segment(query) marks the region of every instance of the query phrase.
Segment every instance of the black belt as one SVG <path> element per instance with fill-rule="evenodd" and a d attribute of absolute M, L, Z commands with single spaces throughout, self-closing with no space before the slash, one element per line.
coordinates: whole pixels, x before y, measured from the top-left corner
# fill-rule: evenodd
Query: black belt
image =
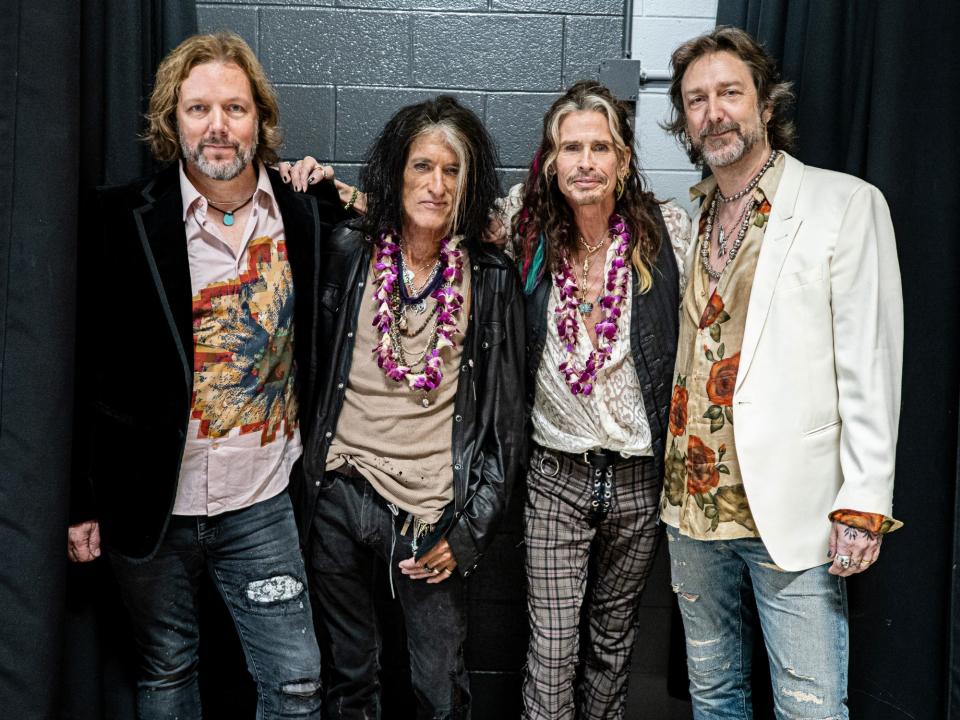
<path fill-rule="evenodd" d="M 614 468 L 619 464 L 632 463 L 643 458 L 631 457 L 624 457 L 620 452 L 611 450 L 591 450 L 581 453 L 573 453 L 551 450 L 543 448 L 542 451 L 566 457 L 579 465 L 587 464 L 588 468 L 589 481 L 592 485 L 589 512 L 591 524 L 596 524 L 603 520 L 609 512 L 615 499 L 615 487 L 613 482 Z"/>

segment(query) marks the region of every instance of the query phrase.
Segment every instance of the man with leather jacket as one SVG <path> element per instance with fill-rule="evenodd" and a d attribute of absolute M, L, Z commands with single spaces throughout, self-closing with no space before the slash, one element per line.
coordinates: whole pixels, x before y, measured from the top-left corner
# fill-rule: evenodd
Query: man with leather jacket
<path fill-rule="evenodd" d="M 391 587 L 402 606 L 411 658 L 412 685 L 425 718 L 468 717 L 470 697 L 462 650 L 467 630 L 463 581 L 473 572 L 496 530 L 524 458 L 523 304 L 517 274 L 511 262 L 496 248 L 480 243 L 498 190 L 494 146 L 480 121 L 452 98 L 443 96 L 399 110 L 372 146 L 360 183 L 367 189 L 365 216 L 338 228 L 322 251 L 318 291 L 319 338 L 318 395 L 305 452 L 297 505 L 326 666 L 330 674 L 325 704 L 330 717 L 379 717 L 378 654 L 372 579 L 378 566 L 388 570 Z M 317 179 L 305 160 L 292 175 Z"/>

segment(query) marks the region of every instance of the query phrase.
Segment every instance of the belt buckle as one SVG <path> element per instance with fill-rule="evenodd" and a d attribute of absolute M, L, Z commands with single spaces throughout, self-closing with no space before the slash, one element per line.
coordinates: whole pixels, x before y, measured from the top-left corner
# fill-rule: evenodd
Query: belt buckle
<path fill-rule="evenodd" d="M 553 478 L 557 476 L 559 472 L 560 466 L 559 460 L 551 453 L 543 451 L 539 460 L 538 467 L 541 474 L 546 477 Z M 551 468 L 549 473 L 545 467 L 545 460 L 550 464 Z"/>

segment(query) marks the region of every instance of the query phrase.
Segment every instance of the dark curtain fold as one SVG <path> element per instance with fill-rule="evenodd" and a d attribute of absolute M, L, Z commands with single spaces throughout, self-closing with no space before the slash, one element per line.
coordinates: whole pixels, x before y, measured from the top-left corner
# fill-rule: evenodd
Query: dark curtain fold
<path fill-rule="evenodd" d="M 960 247 L 955 221 L 960 214 L 960 149 L 956 127 L 960 66 L 953 46 L 960 33 L 960 4 L 819 0 L 719 0 L 718 23 L 741 26 L 763 42 L 780 61 L 785 78 L 795 82 L 799 139 L 795 154 L 805 163 L 859 175 L 882 190 L 890 206 L 898 242 L 905 305 L 905 360 L 894 513 L 907 527 L 886 539 L 878 566 L 849 582 L 851 625 L 850 701 L 852 718 L 943 718 L 950 696 L 957 697 L 959 647 L 949 648 L 960 639 L 960 613 L 952 606 L 960 581 L 951 575 L 955 544 L 959 549 L 957 485 L 960 316 L 954 305 L 960 291 Z M 951 717 L 960 717 L 955 699 Z"/>
<path fill-rule="evenodd" d="M 157 66 L 167 52 L 196 30 L 196 10 L 194 0 L 84 0 L 76 33 L 79 38 L 79 111 L 75 120 L 83 139 L 79 149 L 80 228 L 91 226 L 83 212 L 96 185 L 123 183 L 156 170 L 146 144 L 139 139 Z M 131 640 L 131 631 L 106 559 L 81 566 L 69 566 L 67 572 L 66 615 L 59 717 L 70 720 L 98 720 L 102 718 L 132 720 L 135 716 L 135 682 L 136 660 Z"/>
<path fill-rule="evenodd" d="M 40 3 L 21 0 L 3 3 L 0 39 L 0 260 L 0 542 L 5 554 L 0 570 L 0 712 L 6 719 L 133 717 L 131 702 L 105 703 L 104 696 L 116 693 L 104 679 L 122 678 L 128 689 L 131 666 L 125 658 L 113 655 L 114 671 L 104 674 L 104 634 L 116 634 L 121 615 L 110 605 L 93 610 L 111 582 L 103 562 L 68 570 L 65 549 L 70 466 L 73 390 L 74 296 L 78 238 L 86 194 L 97 183 L 122 181 L 150 171 L 149 157 L 137 138 L 154 71 L 161 56 L 196 28 L 195 2 L 184 0 L 46 0 Z"/>

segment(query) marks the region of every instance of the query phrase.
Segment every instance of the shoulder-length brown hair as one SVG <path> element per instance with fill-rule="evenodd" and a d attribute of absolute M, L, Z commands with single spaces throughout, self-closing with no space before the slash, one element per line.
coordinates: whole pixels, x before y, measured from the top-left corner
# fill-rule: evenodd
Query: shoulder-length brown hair
<path fill-rule="evenodd" d="M 659 227 L 655 215 L 658 204 L 653 194 L 646 189 L 646 181 L 641 172 L 634 147 L 634 134 L 627 105 L 615 97 L 606 86 L 591 80 L 581 80 L 572 85 L 564 95 L 554 102 L 544 118 L 542 140 L 524 186 L 523 210 L 514 217 L 512 233 L 520 247 L 522 273 L 525 279 L 532 257 L 537 251 L 540 233 L 544 234 L 545 266 L 549 271 L 557 271 L 562 255 L 574 253 L 577 245 L 573 213 L 557 182 L 555 163 L 559 152 L 559 126 L 565 116 L 576 111 L 596 111 L 606 116 L 618 159 L 622 161 L 629 153 L 628 174 L 624 179 L 622 195 L 616 200 L 615 212 L 622 216 L 631 233 L 631 260 L 638 274 L 637 290 L 642 293 L 651 289 L 653 281 L 652 269 L 656 262 L 660 247 Z"/>
<path fill-rule="evenodd" d="M 194 67 L 211 62 L 235 64 L 245 73 L 250 82 L 259 124 L 257 158 L 267 164 L 275 164 L 279 158 L 278 151 L 283 140 L 279 124 L 279 111 L 276 94 L 255 54 L 243 39 L 231 32 L 190 36 L 166 56 L 158 68 L 146 118 L 148 125 L 143 137 L 149 144 L 154 157 L 161 162 L 171 162 L 180 156 L 180 146 L 177 128 L 176 113 L 181 85 Z"/>
<path fill-rule="evenodd" d="M 692 39 L 682 44 L 671 54 L 672 77 L 669 92 L 672 106 L 670 120 L 661 124 L 663 129 L 673 134 L 685 147 L 692 162 L 702 166 L 701 153 L 687 141 L 685 116 L 682 93 L 682 82 L 687 69 L 697 60 L 706 55 L 718 52 L 729 52 L 744 62 L 750 71 L 756 90 L 760 112 L 770 109 L 771 116 L 767 126 L 767 135 L 771 148 L 775 150 L 791 150 L 795 139 L 795 126 L 789 116 L 789 111 L 794 99 L 791 82 L 782 81 L 774 59 L 751 35 L 739 28 L 728 26 L 720 26 L 710 32 Z"/>

